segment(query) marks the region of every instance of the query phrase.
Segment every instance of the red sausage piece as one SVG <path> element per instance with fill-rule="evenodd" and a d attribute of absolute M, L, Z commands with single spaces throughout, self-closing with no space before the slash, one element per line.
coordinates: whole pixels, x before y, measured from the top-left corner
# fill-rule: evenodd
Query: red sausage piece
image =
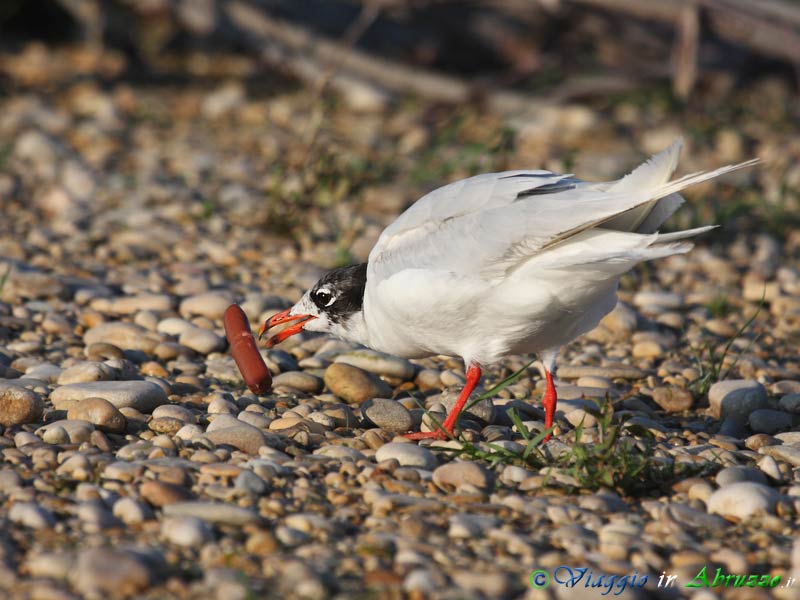
<path fill-rule="evenodd" d="M 223 321 L 227 339 L 229 343 L 232 356 L 248 387 L 253 393 L 262 394 L 270 390 L 272 382 L 271 375 L 258 350 L 256 342 L 250 330 L 248 318 L 238 304 L 231 304 L 225 311 Z"/>

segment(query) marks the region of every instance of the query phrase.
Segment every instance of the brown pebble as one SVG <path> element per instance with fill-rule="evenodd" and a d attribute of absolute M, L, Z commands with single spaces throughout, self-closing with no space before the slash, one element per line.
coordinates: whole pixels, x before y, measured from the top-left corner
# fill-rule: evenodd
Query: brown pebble
<path fill-rule="evenodd" d="M 78 401 L 69 408 L 67 414 L 67 419 L 82 420 L 87 421 L 99 428 L 108 431 L 116 433 L 123 433 L 126 429 L 127 421 L 124 415 L 112 404 L 108 400 L 98 397 L 90 397 Z"/>
<path fill-rule="evenodd" d="M 454 488 L 457 490 L 466 484 L 472 485 L 480 490 L 489 491 L 493 488 L 494 482 L 494 474 L 475 462 L 457 461 L 438 466 L 433 472 L 432 479 L 434 484 L 444 491 L 448 491 Z"/>
<path fill-rule="evenodd" d="M 653 399 L 665 412 L 681 412 L 687 410 L 692 407 L 693 399 L 692 394 L 688 391 L 679 387 L 673 386 L 663 386 L 653 389 Z"/>
<path fill-rule="evenodd" d="M 280 547 L 279 543 L 275 537 L 270 531 L 264 530 L 255 530 L 248 538 L 245 545 L 246 552 L 262 557 L 274 554 Z"/>
<path fill-rule="evenodd" d="M 148 423 L 148 428 L 153 431 L 159 433 L 165 433 L 171 435 L 175 434 L 178 430 L 186 424 L 185 422 L 173 417 L 158 417 L 151 419 Z"/>
<path fill-rule="evenodd" d="M 140 487 L 140 494 L 143 500 L 156 507 L 160 507 L 179 502 L 191 499 L 193 496 L 189 491 L 180 486 L 155 480 L 146 480 Z"/>
<path fill-rule="evenodd" d="M 112 359 L 119 359 L 123 358 L 123 351 L 118 347 L 112 344 L 104 342 L 96 342 L 87 346 L 85 352 L 88 359 L 95 361 L 102 361 Z"/>
<path fill-rule="evenodd" d="M 0 425 L 9 426 L 39 422 L 42 418 L 44 405 L 39 395 L 25 388 L 11 385 L 0 389 Z"/>

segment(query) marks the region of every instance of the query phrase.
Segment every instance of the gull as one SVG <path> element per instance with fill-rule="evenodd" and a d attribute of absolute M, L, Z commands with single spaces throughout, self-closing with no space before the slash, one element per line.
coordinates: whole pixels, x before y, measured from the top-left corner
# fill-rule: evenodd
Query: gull
<path fill-rule="evenodd" d="M 539 170 L 518 170 L 478 175 L 443 186 L 420 198 L 383 231 L 365 263 L 336 269 L 323 276 L 295 305 L 267 319 L 260 329 L 260 337 L 274 326 L 291 324 L 267 340 L 268 348 L 303 330 L 323 332 L 405 359 L 441 355 L 460 357 L 465 363 L 466 382 L 455 404 L 439 429 L 407 435 L 414 440 L 453 436 L 458 416 L 481 378 L 482 370 L 509 355 L 536 354 L 547 385 L 542 398 L 546 442 L 551 436 L 557 401 L 553 377 L 558 349 L 594 327 L 616 306 L 619 278 L 640 262 L 688 252 L 693 246 L 686 239 L 708 231 L 714 225 L 660 234 L 658 228 L 685 202 L 678 192 L 693 185 L 757 163 L 757 159 L 673 179 L 683 141 L 679 139 L 618 181 L 589 183 L 571 175 Z"/>

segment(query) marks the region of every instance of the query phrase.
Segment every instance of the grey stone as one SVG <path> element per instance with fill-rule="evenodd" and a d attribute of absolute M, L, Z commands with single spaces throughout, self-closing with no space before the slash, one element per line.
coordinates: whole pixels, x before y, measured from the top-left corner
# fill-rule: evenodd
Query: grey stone
<path fill-rule="evenodd" d="M 10 521 L 33 529 L 52 529 L 55 525 L 56 521 L 52 513 L 35 502 L 17 502 L 9 508 L 8 517 Z"/>
<path fill-rule="evenodd" d="M 361 405 L 361 411 L 364 418 L 375 426 L 390 432 L 407 432 L 413 427 L 413 419 L 410 412 L 401 404 L 394 400 L 379 398 L 374 399 L 368 400 Z"/>
<path fill-rule="evenodd" d="M 707 509 L 710 514 L 717 514 L 744 519 L 761 512 L 773 514 L 780 494 L 764 484 L 748 481 L 729 484 L 712 493 L 707 502 Z"/>
<path fill-rule="evenodd" d="M 791 428 L 793 423 L 793 419 L 792 415 L 786 412 L 769 409 L 759 409 L 752 412 L 749 416 L 749 424 L 751 429 L 756 433 L 760 433 L 773 434 Z"/>
<path fill-rule="evenodd" d="M 324 381 L 320 378 L 310 374 L 299 371 L 288 371 L 277 375 L 273 379 L 273 388 L 284 386 L 292 388 L 310 394 L 316 394 L 321 392 L 324 386 Z"/>
<path fill-rule="evenodd" d="M 206 355 L 212 352 L 220 351 L 224 349 L 226 345 L 226 339 L 213 331 L 199 327 L 194 327 L 182 333 L 179 337 L 179 343 L 201 354 Z"/>
<path fill-rule="evenodd" d="M 765 446 L 759 451 L 769 456 L 770 456 L 776 460 L 787 463 L 795 467 L 800 467 L 800 448 L 792 446 L 782 445 L 776 445 L 772 446 Z"/>
<path fill-rule="evenodd" d="M 124 497 L 117 500 L 114 504 L 112 510 L 112 514 L 121 521 L 126 524 L 136 524 L 153 519 L 154 517 L 152 510 L 147 504 L 129 497 Z"/>
<path fill-rule="evenodd" d="M 218 445 L 223 444 L 232 446 L 246 453 L 255 455 L 259 454 L 259 450 L 262 446 L 277 445 L 277 438 L 272 434 L 268 434 L 251 425 L 240 421 L 238 425 L 214 430 L 206 433 L 203 437 Z"/>
<path fill-rule="evenodd" d="M 72 366 L 63 371 L 59 376 L 57 381 L 59 385 L 97 381 L 108 381 L 116 378 L 116 371 L 102 362 L 86 361 Z"/>
<path fill-rule="evenodd" d="M 735 483 L 749 481 L 763 484 L 767 484 L 766 478 L 762 472 L 754 468 L 743 466 L 732 466 L 724 468 L 717 473 L 715 480 L 718 486 L 721 487 Z"/>
<path fill-rule="evenodd" d="M 173 516 L 165 519 L 161 525 L 161 534 L 164 539 L 171 543 L 185 547 L 193 547 L 198 548 L 204 544 L 214 539 L 214 533 L 205 521 L 195 516 Z"/>
<path fill-rule="evenodd" d="M 343 461 L 357 462 L 365 457 L 363 453 L 356 449 L 341 445 L 325 445 L 315 450 L 312 454 L 316 455 L 323 456 Z"/>
<path fill-rule="evenodd" d="M 65 419 L 49 423 L 37 429 L 35 433 L 42 438 L 45 442 L 53 444 L 70 443 L 81 443 L 89 440 L 91 434 L 94 430 L 94 426 L 89 421 Z M 62 432 L 66 432 L 67 437 L 67 441 L 63 441 Z M 58 438 L 52 437 L 51 431 L 58 435 Z"/>
<path fill-rule="evenodd" d="M 398 461 L 401 466 L 417 467 L 422 469 L 431 470 L 435 468 L 438 464 L 438 460 L 435 454 L 426 448 L 411 443 L 399 442 L 392 442 L 383 445 L 376 452 L 375 457 L 376 461 L 381 462 L 387 460 L 394 459 Z"/>
<path fill-rule="evenodd" d="M 794 393 L 785 395 L 780 399 L 779 404 L 780 409 L 789 413 L 796 414 L 800 414 L 800 393 Z"/>
<path fill-rule="evenodd" d="M 559 378 L 568 379 L 577 379 L 583 377 L 603 377 L 609 379 L 624 379 L 637 380 L 646 377 L 646 372 L 634 366 L 621 364 L 610 364 L 603 366 L 581 366 L 565 365 L 558 368 L 557 373 Z"/>
<path fill-rule="evenodd" d="M 213 320 L 221 319 L 226 309 L 233 301 L 233 297 L 229 292 L 221 291 L 210 291 L 193 295 L 186 298 L 180 303 L 179 309 L 179 313 L 185 317 L 197 315 L 203 316 Z"/>
<path fill-rule="evenodd" d="M 139 350 L 150 354 L 162 340 L 161 336 L 138 325 L 126 322 L 108 322 L 95 326 L 84 333 L 84 343 L 88 346 L 92 344 L 103 342 L 109 343 L 126 350 Z"/>
<path fill-rule="evenodd" d="M 75 569 L 70 572 L 70 580 L 77 591 L 84 595 L 93 597 L 97 595 L 120 597 L 130 597 L 139 595 L 149 588 L 154 581 L 155 577 L 148 563 L 138 554 L 130 551 L 111 548 L 91 548 L 80 552 Z"/>
<path fill-rule="evenodd" d="M 71 403 L 93 397 L 104 398 L 117 408 L 130 407 L 144 413 L 150 413 L 157 407 L 167 402 L 166 394 L 160 386 L 150 381 L 110 381 L 108 382 L 95 382 L 70 384 L 58 387 L 52 392 L 50 398 L 55 408 L 60 409 L 68 409 Z"/>
<path fill-rule="evenodd" d="M 739 423 L 746 423 L 751 413 L 756 410 L 768 407 L 768 399 L 767 390 L 759 382 L 752 380 L 725 380 L 713 384 L 709 391 L 709 403 L 711 412 L 714 417 L 722 420 L 730 418 Z"/>

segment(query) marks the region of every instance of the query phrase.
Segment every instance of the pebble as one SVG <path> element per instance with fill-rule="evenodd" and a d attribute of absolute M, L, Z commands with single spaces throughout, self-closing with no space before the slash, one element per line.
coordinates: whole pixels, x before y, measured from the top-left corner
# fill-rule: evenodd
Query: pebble
<path fill-rule="evenodd" d="M 120 348 L 112 344 L 101 342 L 86 345 L 85 352 L 87 358 L 91 361 L 101 362 L 105 360 L 114 359 L 119 359 L 123 358 L 124 354 Z"/>
<path fill-rule="evenodd" d="M 167 402 L 167 397 L 161 386 L 149 381 L 109 381 L 105 382 L 75 383 L 57 387 L 50 395 L 50 399 L 55 408 L 62 410 L 70 408 L 73 403 L 89 398 L 98 397 L 103 398 L 119 409 L 128 407 L 144 413 L 150 413 L 157 407 Z"/>
<path fill-rule="evenodd" d="M 410 361 L 372 350 L 366 349 L 363 349 L 341 354 L 335 358 L 335 363 L 342 363 L 354 366 L 371 373 L 400 379 L 406 381 L 413 379 L 416 372 L 415 366 Z"/>
<path fill-rule="evenodd" d="M 137 524 L 154 519 L 154 514 L 148 505 L 135 499 L 128 497 L 122 497 L 115 502 L 112 509 L 112 514 L 122 522 L 129 525 Z"/>
<path fill-rule="evenodd" d="M 765 456 L 758 460 L 757 465 L 762 472 L 773 480 L 778 482 L 782 482 L 784 478 L 776 461 L 772 456 Z"/>
<path fill-rule="evenodd" d="M 640 527 L 633 523 L 629 523 L 622 521 L 614 521 L 603 526 L 598 533 L 599 549 L 604 556 L 614 560 L 624 560 L 635 546 L 641 537 L 642 531 Z"/>
<path fill-rule="evenodd" d="M 661 409 L 667 412 L 682 412 L 690 409 L 693 403 L 693 398 L 691 393 L 687 390 L 674 386 L 661 386 L 653 389 L 653 400 L 658 404 Z"/>
<path fill-rule="evenodd" d="M 88 330 L 84 335 L 84 343 L 88 346 L 101 342 L 111 344 L 119 348 L 127 350 L 139 350 L 149 354 L 153 352 L 156 347 L 162 340 L 159 335 L 133 323 L 114 321 L 100 324 Z"/>
<path fill-rule="evenodd" d="M 157 507 L 163 507 L 172 504 L 185 501 L 192 498 L 192 494 L 182 486 L 158 480 L 145 480 L 138 489 L 142 499 L 151 505 Z"/>
<path fill-rule="evenodd" d="M 116 373 L 114 369 L 101 362 L 96 362 L 88 361 L 79 363 L 62 371 L 59 376 L 57 382 L 60 385 L 75 383 L 98 381 L 108 381 L 116 378 Z"/>
<path fill-rule="evenodd" d="M 210 523 L 221 525 L 241 526 L 258 523 L 260 519 L 258 514 L 250 510 L 235 505 L 203 501 L 176 502 L 163 507 L 164 514 L 171 517 L 184 517 L 189 516 L 198 518 Z"/>
<path fill-rule="evenodd" d="M 635 310 L 623 302 L 618 302 L 614 309 L 603 318 L 600 324 L 616 334 L 628 334 L 636 330 L 637 324 L 637 314 Z"/>
<path fill-rule="evenodd" d="M 359 405 L 369 399 L 377 397 L 390 397 L 392 390 L 388 385 L 373 375 L 357 367 L 342 363 L 333 363 L 326 369 L 324 379 L 325 383 L 331 392 L 349 404 Z"/>
<path fill-rule="evenodd" d="M 55 518 L 51 512 L 34 502 L 15 502 L 8 511 L 8 518 L 12 523 L 16 523 L 32 529 L 51 529 L 55 526 L 56 522 Z"/>
<path fill-rule="evenodd" d="M 452 489 L 459 491 L 465 486 L 470 486 L 484 492 L 489 492 L 493 489 L 495 477 L 493 473 L 477 463 L 465 461 L 454 461 L 435 468 L 432 475 L 433 482 L 441 489 L 446 491 Z"/>
<path fill-rule="evenodd" d="M 449 524 L 448 537 L 458 539 L 472 539 L 484 536 L 487 530 L 497 527 L 499 521 L 493 516 L 458 513 L 450 517 Z"/>
<path fill-rule="evenodd" d="M 743 466 L 733 466 L 724 468 L 718 472 L 715 478 L 717 485 L 721 488 L 734 483 L 750 481 L 763 484 L 767 484 L 767 480 L 762 472 L 755 468 Z"/>
<path fill-rule="evenodd" d="M 67 418 L 73 420 L 81 420 L 90 422 L 96 427 L 102 430 L 116 433 L 120 433 L 125 431 L 127 423 L 126 419 L 118 409 L 106 399 L 97 397 L 90 397 L 79 401 L 70 407 L 67 413 Z"/>
<path fill-rule="evenodd" d="M 779 402 L 779 408 L 786 412 L 794 414 L 800 414 L 800 393 L 793 393 L 782 396 Z"/>
<path fill-rule="evenodd" d="M 758 409 L 750 413 L 748 421 L 751 429 L 756 433 L 774 434 L 791 428 L 793 424 L 793 419 L 792 415 L 786 412 L 768 409 Z"/>
<path fill-rule="evenodd" d="M 365 401 L 361 406 L 361 411 L 364 418 L 370 423 L 386 431 L 403 433 L 411 430 L 414 423 L 410 411 L 397 401 L 380 398 Z"/>
<path fill-rule="evenodd" d="M 289 371 L 276 375 L 273 379 L 273 388 L 284 386 L 303 392 L 310 394 L 317 394 L 321 392 L 325 384 L 322 378 L 300 371 Z"/>
<path fill-rule="evenodd" d="M 25 388 L 0 382 L 0 424 L 6 427 L 38 422 L 42 419 L 44 404 L 39 394 Z"/>
<path fill-rule="evenodd" d="M 189 548 L 199 548 L 204 544 L 214 539 L 214 535 L 211 529 L 204 520 L 194 516 L 177 516 L 166 518 L 161 524 L 161 534 L 164 539 L 170 543 Z"/>
<path fill-rule="evenodd" d="M 779 461 L 787 463 L 795 467 L 800 467 L 800 447 L 786 446 L 776 446 L 767 446 L 762 448 L 761 452 Z"/>
<path fill-rule="evenodd" d="M 227 307 L 233 302 L 233 298 L 230 293 L 223 291 L 210 291 L 189 296 L 182 300 L 179 306 L 179 312 L 182 316 L 186 317 L 198 315 L 206 317 L 213 320 L 218 320 L 222 318 Z"/>
<path fill-rule="evenodd" d="M 80 593 L 88 597 L 134 597 L 146 591 L 155 580 L 155 576 L 147 562 L 139 553 L 128 550 L 112 548 L 89 548 L 79 552 L 75 568 L 70 573 L 70 579 L 75 589 Z"/>
<path fill-rule="evenodd" d="M 316 449 L 312 454 L 336 459 L 342 461 L 357 462 L 365 458 L 365 455 L 357 449 L 341 445 L 327 445 Z"/>
<path fill-rule="evenodd" d="M 780 495 L 774 490 L 766 485 L 750 481 L 741 481 L 728 484 L 711 494 L 707 502 L 707 509 L 710 514 L 719 514 L 725 516 L 745 519 L 763 511 L 768 514 L 773 514 Z"/>
<path fill-rule="evenodd" d="M 225 338 L 210 330 L 198 327 L 194 327 L 180 334 L 178 343 L 204 355 L 223 350 L 226 346 Z"/>
<path fill-rule="evenodd" d="M 165 404 L 160 406 L 159 406 L 152 411 L 152 417 L 154 418 L 169 417 L 187 423 L 194 423 L 196 420 L 195 412 L 188 408 L 180 405 L 172 404 Z"/>
<path fill-rule="evenodd" d="M 716 418 L 724 420 L 729 418 L 738 423 L 746 423 L 751 413 L 756 410 L 768 407 L 768 394 L 763 385 L 756 381 L 743 379 L 741 380 L 727 380 L 714 383 L 709 390 L 709 404 L 711 413 Z"/>
<path fill-rule="evenodd" d="M 87 421 L 82 420 L 62 419 L 47 424 L 39 428 L 34 432 L 46 442 L 52 444 L 77 443 L 82 443 L 88 441 L 94 429 L 93 425 Z"/>
<path fill-rule="evenodd" d="M 558 367 L 557 373 L 559 378 L 568 379 L 578 379 L 584 377 L 602 377 L 610 380 L 617 379 L 626 379 L 635 380 L 642 379 L 647 375 L 644 371 L 634 366 L 617 364 L 619 365 L 593 366 L 563 365 Z"/>
<path fill-rule="evenodd" d="M 99 298 L 91 302 L 90 306 L 96 310 L 121 315 L 130 315 L 142 311 L 149 311 L 157 313 L 169 311 L 173 309 L 173 300 L 171 296 L 164 294 L 156 294 L 147 293 L 135 295 L 125 296 L 113 298 Z"/>
<path fill-rule="evenodd" d="M 668 292 L 652 291 L 640 291 L 634 294 L 633 303 L 636 307 L 649 308 L 656 307 L 660 309 L 676 309 L 683 306 L 683 298 L 680 294 Z"/>
<path fill-rule="evenodd" d="M 401 466 L 415 467 L 427 470 L 433 470 L 438 464 L 438 460 L 435 454 L 426 448 L 411 443 L 399 442 L 391 442 L 380 447 L 375 454 L 375 458 L 377 462 L 381 462 L 392 459 L 397 460 Z"/>
<path fill-rule="evenodd" d="M 229 427 L 214 430 L 206 433 L 204 437 L 215 444 L 219 445 L 223 444 L 232 446 L 243 452 L 254 455 L 259 454 L 259 449 L 263 446 L 275 445 L 277 440 L 253 426 L 243 422 L 239 422 L 239 424 Z"/>

